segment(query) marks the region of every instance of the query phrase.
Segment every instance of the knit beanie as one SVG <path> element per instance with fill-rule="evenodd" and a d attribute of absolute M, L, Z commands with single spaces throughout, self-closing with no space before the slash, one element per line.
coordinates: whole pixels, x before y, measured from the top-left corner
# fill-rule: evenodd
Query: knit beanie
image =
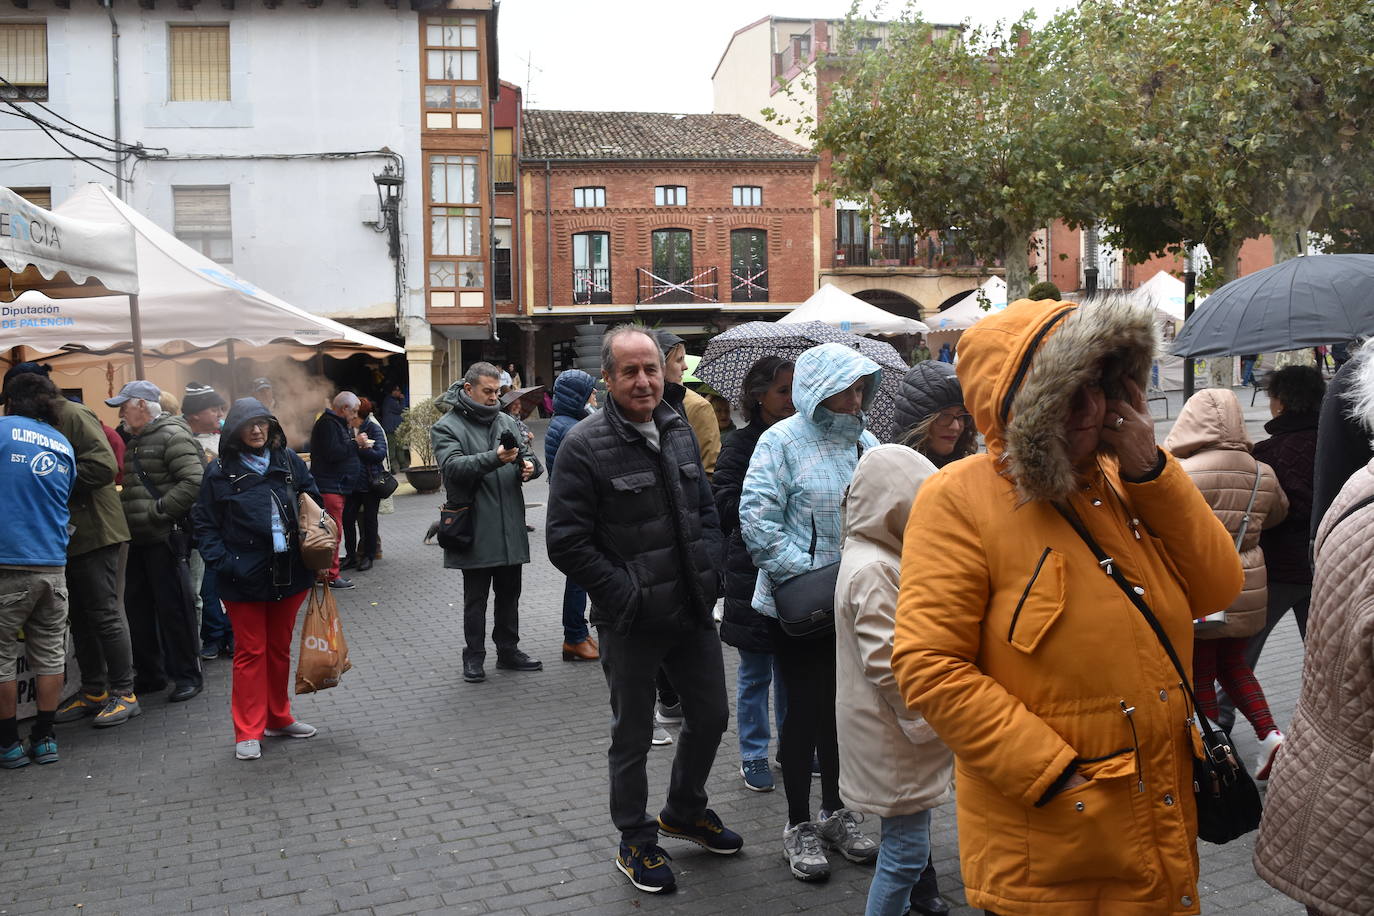
<path fill-rule="evenodd" d="M 186 385 L 182 400 L 182 414 L 191 415 L 212 407 L 226 407 L 226 401 L 212 386 L 195 381 L 191 381 Z"/>

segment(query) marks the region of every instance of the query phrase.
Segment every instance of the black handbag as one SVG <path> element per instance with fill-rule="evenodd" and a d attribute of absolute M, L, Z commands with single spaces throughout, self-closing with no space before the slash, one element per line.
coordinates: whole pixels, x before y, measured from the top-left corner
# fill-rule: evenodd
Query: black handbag
<path fill-rule="evenodd" d="M 1193 788 L 1196 801 L 1199 838 L 1215 844 L 1223 844 L 1259 828 L 1263 806 L 1258 791 L 1226 734 L 1213 726 L 1197 707 L 1195 696 L 1186 670 L 1161 625 L 1141 595 L 1125 578 L 1111 558 L 1104 552 L 1070 508 L 1056 502 L 1055 507 L 1090 549 L 1101 568 L 1117 585 L 1146 620 L 1181 678 L 1181 683 L 1192 709 L 1191 720 L 1200 730 L 1204 754 L 1193 759 Z"/>
<path fill-rule="evenodd" d="M 390 471 L 383 468 L 377 478 L 369 483 L 369 494 L 379 499 L 386 499 L 393 495 L 399 485 L 398 481 Z"/>
<path fill-rule="evenodd" d="M 457 550 L 465 550 L 471 547 L 475 536 L 475 530 L 472 503 L 445 504 L 440 508 L 440 520 L 436 538 L 439 544 L 446 549 Z"/>
<path fill-rule="evenodd" d="M 774 586 L 773 596 L 780 627 L 788 636 L 804 638 L 824 635 L 833 631 L 835 594 L 840 563 L 838 561 L 798 575 Z M 817 535 L 814 519 L 809 554 L 814 559 Z"/>

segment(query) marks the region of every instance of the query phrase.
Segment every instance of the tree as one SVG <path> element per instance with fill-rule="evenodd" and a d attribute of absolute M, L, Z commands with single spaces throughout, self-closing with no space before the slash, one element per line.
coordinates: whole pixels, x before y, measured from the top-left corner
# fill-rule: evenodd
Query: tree
<path fill-rule="evenodd" d="M 886 25 L 886 40 L 877 50 L 858 51 L 857 40 L 872 29 L 852 14 L 843 29 L 835 63 L 840 74 L 815 123 L 800 126 L 818 150 L 833 153 L 833 177 L 823 188 L 830 195 L 868 201 L 869 217 L 920 234 L 956 229 L 981 258 L 1003 260 L 1010 297 L 1023 297 L 1029 286 L 1028 254 L 1032 232 L 1056 218 L 1080 225 L 1094 219 L 1103 206 L 1104 168 L 1116 158 L 1104 143 L 1122 133 L 1093 130 L 1091 124 L 1117 117 L 1116 90 L 1091 65 L 1091 56 L 1058 19 L 1033 32 L 1029 20 L 951 36 L 938 34 L 909 8 L 900 20 Z"/>

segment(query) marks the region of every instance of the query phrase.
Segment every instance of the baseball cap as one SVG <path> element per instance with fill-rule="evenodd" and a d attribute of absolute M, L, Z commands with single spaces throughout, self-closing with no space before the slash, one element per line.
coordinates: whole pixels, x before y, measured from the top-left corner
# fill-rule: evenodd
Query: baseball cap
<path fill-rule="evenodd" d="M 124 385 L 116 396 L 106 399 L 105 403 L 111 407 L 118 407 L 133 399 L 142 399 L 147 401 L 158 402 L 161 396 L 161 390 L 153 383 L 146 380 L 135 380 Z"/>
<path fill-rule="evenodd" d="M 664 329 L 658 329 L 654 331 L 654 335 L 661 351 L 665 356 L 673 349 L 680 344 L 686 343 L 683 338 Z"/>

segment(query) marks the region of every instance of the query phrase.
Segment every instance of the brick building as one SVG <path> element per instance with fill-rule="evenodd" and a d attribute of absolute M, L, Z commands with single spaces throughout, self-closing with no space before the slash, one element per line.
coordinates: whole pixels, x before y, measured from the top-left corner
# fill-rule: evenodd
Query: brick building
<path fill-rule="evenodd" d="M 593 320 L 604 323 L 633 320 L 669 328 L 685 338 L 703 337 L 739 321 L 777 318 L 806 300 L 816 288 L 821 232 L 815 192 L 817 157 L 740 116 L 531 110 L 524 113 L 520 168 L 521 228 L 524 238 L 522 274 L 522 354 L 527 378 L 546 377 L 571 366 L 573 326 Z"/>

